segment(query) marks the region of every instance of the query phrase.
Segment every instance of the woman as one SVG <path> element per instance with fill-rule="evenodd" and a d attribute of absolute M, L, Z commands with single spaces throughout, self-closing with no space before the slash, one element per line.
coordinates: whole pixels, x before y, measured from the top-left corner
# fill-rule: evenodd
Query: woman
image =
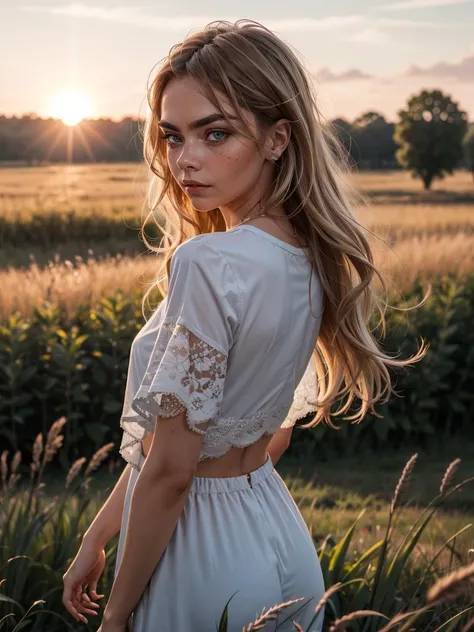
<path fill-rule="evenodd" d="M 295 422 L 313 413 L 314 417 L 305 429 L 330 419 L 331 405 L 347 393 L 348 401 L 337 414 L 345 413 L 356 397 L 363 403 L 350 419 L 359 422 L 385 394 L 393 392 L 387 367 L 401 367 L 419 361 L 427 349 L 403 362 L 382 353 L 367 324 L 377 300 L 371 282 L 376 271 L 368 242 L 350 210 L 354 203 L 331 130 L 322 124 L 305 71 L 290 47 L 257 22 L 215 22 L 171 49 L 149 89 L 150 114 L 145 128 L 144 153 L 151 175 L 150 192 L 159 192 L 148 204 L 166 216 L 164 248 L 150 248 L 164 255 L 168 291 L 157 281 L 166 296 L 132 343 L 121 426 L 124 432 L 120 450 L 128 465 L 110 496 L 85 535 L 79 553 L 64 577 L 63 603 L 78 621 L 96 612 L 97 581 L 104 566 L 104 546 L 120 530 L 115 579 L 100 632 L 142 632 L 211 632 L 228 603 L 228 632 L 236 632 L 270 606 L 299 599 L 282 610 L 265 629 L 294 630 L 293 620 L 312 632 L 322 630 L 323 608 L 316 617 L 314 610 L 324 592 L 323 576 L 311 537 L 299 511 L 274 466 L 289 444 Z"/>

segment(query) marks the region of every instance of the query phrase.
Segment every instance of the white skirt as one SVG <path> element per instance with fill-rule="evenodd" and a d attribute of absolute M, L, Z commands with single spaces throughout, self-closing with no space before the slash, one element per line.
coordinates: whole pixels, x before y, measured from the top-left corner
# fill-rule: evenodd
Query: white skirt
<path fill-rule="evenodd" d="M 171 539 L 150 580 L 131 618 L 131 632 L 215 632 L 228 600 L 228 632 L 242 632 L 242 628 L 256 619 L 265 610 L 275 605 L 298 598 L 304 599 L 279 611 L 277 619 L 268 621 L 264 631 L 294 632 L 293 620 L 300 624 L 305 632 L 321 632 L 323 622 L 324 608 L 309 629 L 315 608 L 324 592 L 323 576 L 315 548 L 304 520 L 287 487 L 268 456 L 267 461 L 251 474 L 227 478 L 195 477 L 188 498 Z M 132 469 L 126 494 L 115 572 L 119 566 L 124 544 L 132 492 L 138 476 L 137 470 Z"/>

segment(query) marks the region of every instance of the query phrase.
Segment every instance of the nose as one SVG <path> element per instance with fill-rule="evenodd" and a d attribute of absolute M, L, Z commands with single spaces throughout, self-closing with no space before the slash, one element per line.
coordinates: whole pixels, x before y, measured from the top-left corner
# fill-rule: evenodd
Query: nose
<path fill-rule="evenodd" d="M 176 161 L 177 166 L 184 171 L 188 169 L 194 169 L 198 167 L 198 162 L 197 149 L 194 143 L 183 143 L 181 152 L 180 152 Z"/>

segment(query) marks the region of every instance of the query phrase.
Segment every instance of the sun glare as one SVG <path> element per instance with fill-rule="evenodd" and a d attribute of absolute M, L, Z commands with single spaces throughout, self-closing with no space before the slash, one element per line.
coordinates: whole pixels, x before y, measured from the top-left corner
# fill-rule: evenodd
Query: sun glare
<path fill-rule="evenodd" d="M 92 116 L 92 107 L 90 99 L 83 93 L 75 91 L 67 91 L 56 96 L 53 100 L 51 106 L 52 117 L 60 118 L 67 126 L 73 126 L 79 123 L 82 119 Z"/>

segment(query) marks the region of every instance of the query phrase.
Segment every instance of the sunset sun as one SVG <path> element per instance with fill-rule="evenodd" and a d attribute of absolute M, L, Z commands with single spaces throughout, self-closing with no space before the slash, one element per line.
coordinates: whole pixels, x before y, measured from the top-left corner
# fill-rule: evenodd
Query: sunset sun
<path fill-rule="evenodd" d="M 73 126 L 79 123 L 82 119 L 92 116 L 92 105 L 90 99 L 83 93 L 75 91 L 68 91 L 57 95 L 52 101 L 51 106 L 52 116 L 59 118 L 68 126 Z"/>

